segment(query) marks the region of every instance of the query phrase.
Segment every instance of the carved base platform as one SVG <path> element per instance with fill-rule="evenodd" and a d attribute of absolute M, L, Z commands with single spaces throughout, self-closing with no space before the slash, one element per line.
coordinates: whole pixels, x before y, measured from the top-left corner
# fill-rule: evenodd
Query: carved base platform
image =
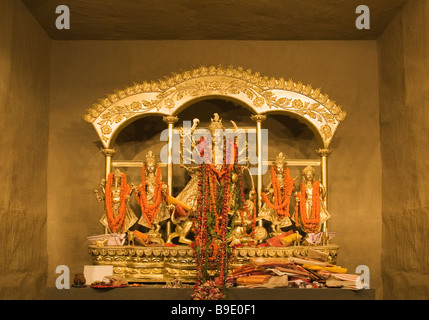
<path fill-rule="evenodd" d="M 105 246 L 101 247 L 93 245 L 88 246 L 93 265 L 113 265 L 114 275 L 120 276 L 126 279 L 130 282 L 165 283 L 174 279 L 178 279 L 186 283 L 194 283 L 197 268 L 194 251 L 190 246 L 180 245 L 170 247 L 164 246 L 151 247 L 133 246 Z M 235 248 L 229 267 L 231 270 L 242 265 L 249 263 L 251 258 L 257 257 L 272 258 L 297 257 L 307 257 L 309 246 L 270 247 L 249 247 Z M 337 245 L 331 244 L 323 246 L 311 246 L 311 249 L 319 251 L 329 255 L 329 263 L 336 264 L 339 248 Z"/>

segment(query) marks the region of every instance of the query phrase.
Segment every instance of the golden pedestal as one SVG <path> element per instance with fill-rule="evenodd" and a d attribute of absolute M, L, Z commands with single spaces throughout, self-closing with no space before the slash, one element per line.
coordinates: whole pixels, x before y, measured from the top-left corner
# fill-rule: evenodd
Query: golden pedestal
<path fill-rule="evenodd" d="M 165 283 L 174 279 L 178 279 L 187 283 L 194 283 L 197 271 L 197 267 L 194 250 L 189 246 L 182 245 L 172 246 L 156 246 L 151 247 L 131 246 L 105 246 L 101 247 L 94 245 L 89 245 L 89 252 L 93 265 L 113 265 L 114 275 L 120 276 L 131 282 Z M 269 258 L 308 257 L 308 248 L 327 254 L 330 262 L 335 265 L 339 249 L 337 245 L 331 244 L 323 246 L 256 247 L 242 247 L 234 249 L 232 257 L 229 266 L 231 270 L 242 265 L 250 263 L 250 258 Z"/>

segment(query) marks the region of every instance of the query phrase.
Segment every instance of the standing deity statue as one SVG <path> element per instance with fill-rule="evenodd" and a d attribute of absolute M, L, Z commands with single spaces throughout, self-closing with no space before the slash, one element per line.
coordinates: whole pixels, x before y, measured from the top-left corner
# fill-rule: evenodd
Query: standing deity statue
<path fill-rule="evenodd" d="M 302 181 L 300 185 L 300 190 L 295 193 L 296 204 L 295 211 L 295 222 L 296 226 L 300 226 L 307 233 L 316 233 L 320 231 L 323 224 L 331 217 L 325 206 L 324 201 L 326 194 L 326 189 L 319 181 L 315 179 L 315 171 L 313 167 L 309 166 L 302 170 Z"/>
<path fill-rule="evenodd" d="M 143 226 L 148 228 L 151 230 L 147 233 L 150 237 L 151 241 L 160 244 L 164 244 L 160 231 L 161 228 L 160 223 L 170 217 L 169 208 L 167 202 L 168 193 L 167 186 L 162 180 L 161 169 L 156 162 L 153 154 L 150 150 L 146 156 L 146 161 L 142 168 L 142 182 L 140 186 L 136 187 L 136 198 L 141 208 L 142 215 L 138 223 Z"/>
<path fill-rule="evenodd" d="M 271 182 L 266 188 L 266 192 L 262 193 L 262 200 L 263 204 L 259 213 L 258 219 L 263 219 L 271 222 L 271 226 L 273 231 L 270 235 L 274 237 L 284 233 L 281 229 L 292 225 L 290 218 L 289 208 L 291 195 L 294 188 L 294 179 L 290 177 L 290 172 L 286 165 L 286 159 L 283 153 L 279 153 L 276 158 L 271 169 Z"/>
<path fill-rule="evenodd" d="M 103 191 L 104 197 L 100 196 L 97 189 L 95 191 L 98 202 L 105 200 L 105 213 L 100 220 L 100 223 L 106 227 L 109 233 L 125 233 L 136 223 L 138 219 L 129 205 L 130 196 L 133 190 L 127 183 L 126 175 L 117 169 L 114 173 L 109 173 L 107 180 L 103 179 L 100 184 L 100 189 Z"/>

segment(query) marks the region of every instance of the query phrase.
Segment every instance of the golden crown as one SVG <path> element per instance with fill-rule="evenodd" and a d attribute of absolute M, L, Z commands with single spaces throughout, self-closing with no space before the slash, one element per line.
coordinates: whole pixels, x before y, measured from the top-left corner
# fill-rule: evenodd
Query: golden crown
<path fill-rule="evenodd" d="M 213 135 L 217 129 L 224 129 L 224 127 L 222 123 L 222 120 L 217 113 L 214 113 L 214 118 L 211 119 L 211 123 L 208 128 L 212 134 Z"/>
<path fill-rule="evenodd" d="M 285 164 L 286 162 L 286 158 L 282 152 L 281 152 L 276 156 L 275 163 L 278 164 Z"/>
<path fill-rule="evenodd" d="M 155 156 L 154 156 L 152 151 L 149 151 L 146 156 L 146 164 L 154 164 L 156 163 Z"/>
<path fill-rule="evenodd" d="M 311 166 L 309 166 L 305 167 L 302 171 L 302 175 L 306 175 L 307 173 L 308 172 L 312 172 L 313 174 L 315 173 L 315 169 Z"/>

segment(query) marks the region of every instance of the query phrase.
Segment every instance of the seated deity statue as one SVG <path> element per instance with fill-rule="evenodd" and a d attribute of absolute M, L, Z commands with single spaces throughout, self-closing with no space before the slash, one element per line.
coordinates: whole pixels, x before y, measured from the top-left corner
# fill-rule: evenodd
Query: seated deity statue
<path fill-rule="evenodd" d="M 231 233 L 229 241 L 230 246 L 241 244 L 249 244 L 254 243 L 257 241 L 252 234 L 252 227 L 257 227 L 254 225 L 254 218 L 253 220 L 255 202 L 254 204 L 255 194 L 255 190 L 249 191 L 249 198 L 245 202 L 244 210 L 239 214 L 235 220 L 235 224 L 234 228 Z"/>
<path fill-rule="evenodd" d="M 142 215 L 138 222 L 141 225 L 150 229 L 147 233 L 150 237 L 151 241 L 160 244 L 164 244 L 164 240 L 162 239 L 160 230 L 161 228 L 160 223 L 170 218 L 170 210 L 167 201 L 167 185 L 162 181 L 161 168 L 157 164 L 153 154 L 150 150 L 146 157 L 146 161 L 142 168 L 142 182 L 140 186 L 135 187 L 136 197 L 142 211 Z"/>
<path fill-rule="evenodd" d="M 95 190 L 96 196 L 98 201 L 105 201 L 105 212 L 99 222 L 106 227 L 109 233 L 125 233 L 136 223 L 138 219 L 129 205 L 130 197 L 133 190 L 127 183 L 126 175 L 117 169 L 114 173 L 109 173 L 107 180 L 103 179 L 100 184 L 100 188 L 103 192 L 103 196 L 99 195 L 98 190 Z"/>
<path fill-rule="evenodd" d="M 272 237 L 277 236 L 284 232 L 280 229 L 292 225 L 289 210 L 290 200 L 294 187 L 294 179 L 290 177 L 289 170 L 286 165 L 286 159 L 283 153 L 279 153 L 276 158 L 271 169 L 271 183 L 265 188 L 266 192 L 262 193 L 262 200 L 263 204 L 259 213 L 258 218 L 271 222 L 272 232 L 270 234 Z"/>
<path fill-rule="evenodd" d="M 319 181 L 315 179 L 315 171 L 313 167 L 309 166 L 302 170 L 302 181 L 300 185 L 300 190 L 295 193 L 296 206 L 295 209 L 295 222 L 296 226 L 300 226 L 305 233 L 318 233 L 323 225 L 330 217 L 325 205 L 324 201 L 326 194 L 326 189 Z"/>

